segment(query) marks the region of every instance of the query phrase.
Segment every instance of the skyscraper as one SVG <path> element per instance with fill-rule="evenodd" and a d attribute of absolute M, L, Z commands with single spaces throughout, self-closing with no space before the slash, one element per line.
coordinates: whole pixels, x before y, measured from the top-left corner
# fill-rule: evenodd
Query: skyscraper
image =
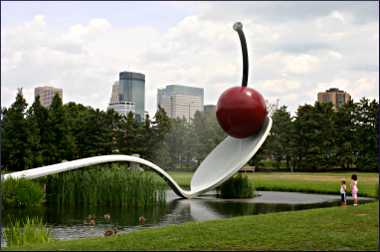
<path fill-rule="evenodd" d="M 58 88 L 56 88 L 49 86 L 43 86 L 41 87 L 36 87 L 34 90 L 34 95 L 35 97 L 39 96 L 41 105 L 45 107 L 49 107 L 50 106 L 55 95 L 56 94 L 58 94 L 61 99 L 63 99 L 63 90 Z"/>
<path fill-rule="evenodd" d="M 184 117 L 189 121 L 194 115 L 196 111 L 203 111 L 204 107 L 204 92 L 203 88 L 198 88 L 186 86 L 178 85 L 169 85 L 162 89 L 158 89 L 157 100 L 158 106 L 162 107 L 171 118 L 180 118 Z"/>
<path fill-rule="evenodd" d="M 112 109 L 119 113 L 119 114 L 123 115 L 127 117 L 130 111 L 131 112 L 134 114 L 135 114 L 135 106 L 133 102 L 121 101 L 116 101 L 118 102 L 111 103 L 109 104 L 108 109 Z"/>
<path fill-rule="evenodd" d="M 351 100 L 351 98 L 350 94 L 337 88 L 331 88 L 323 92 L 319 92 L 318 95 L 318 102 L 324 103 L 329 102 L 331 102 L 335 111 L 341 106 L 342 106 L 347 103 Z"/>
<path fill-rule="evenodd" d="M 126 116 L 128 116 L 129 112 L 132 112 L 134 115 L 135 113 L 135 105 L 133 102 L 129 101 L 124 101 L 120 100 L 120 96 L 119 91 L 120 87 L 119 85 L 119 81 L 115 81 L 113 85 L 112 86 L 112 90 L 110 102 L 108 108 L 108 109 L 112 109 L 119 113 L 120 114 Z"/>
<path fill-rule="evenodd" d="M 115 81 L 112 87 L 112 91 L 111 95 L 110 104 L 114 104 L 118 102 L 119 102 L 119 82 L 117 81 Z"/>
<path fill-rule="evenodd" d="M 130 72 L 120 72 L 119 77 L 119 101 L 124 102 L 130 102 L 134 104 L 135 110 L 135 115 L 137 120 L 142 121 L 144 120 L 145 104 L 145 75 L 140 73 Z"/>

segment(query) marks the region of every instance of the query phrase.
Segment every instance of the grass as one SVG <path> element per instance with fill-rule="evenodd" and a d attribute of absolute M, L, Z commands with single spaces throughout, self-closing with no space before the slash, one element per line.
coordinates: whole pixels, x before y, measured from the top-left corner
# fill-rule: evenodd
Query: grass
<path fill-rule="evenodd" d="M 21 222 L 18 220 L 14 221 L 10 221 L 6 228 L 3 230 L 4 238 L 6 240 L 8 248 L 24 246 L 32 244 L 40 244 L 45 243 L 51 240 L 51 235 L 47 227 L 45 226 L 40 218 L 27 218 L 26 220 Z"/>
<path fill-rule="evenodd" d="M 347 184 L 349 185 L 352 173 L 346 172 L 306 173 L 297 172 L 293 173 L 285 172 L 257 172 L 253 173 L 247 173 L 249 178 L 253 183 L 256 190 L 271 191 L 281 191 L 304 192 L 311 193 L 334 194 L 339 194 L 340 182 L 341 178 L 345 178 Z M 378 186 L 379 182 L 378 177 L 378 173 L 368 173 L 360 172 L 356 173 L 358 177 L 359 196 L 378 197 Z M 180 185 L 186 187 L 190 186 L 191 177 L 193 173 L 185 172 L 170 172 L 174 179 Z"/>
<path fill-rule="evenodd" d="M 194 222 L 133 232 L 128 234 L 109 237 L 95 238 L 65 241 L 55 241 L 47 244 L 26 246 L 21 249 L 28 250 L 354 250 L 378 250 L 378 202 L 356 206 L 349 206 L 345 208 L 337 207 L 267 214 L 232 218 L 220 220 L 201 222 Z"/>
<path fill-rule="evenodd" d="M 99 206 L 122 207 L 130 206 L 139 207 L 145 207 L 154 205 L 165 202 L 165 184 L 158 176 L 151 172 L 144 172 L 136 170 L 130 170 L 125 165 L 113 164 L 109 166 L 103 165 L 75 171 L 71 171 L 50 176 L 47 180 L 47 203 L 57 205 L 57 207 L 63 206 L 68 207 L 94 207 Z"/>

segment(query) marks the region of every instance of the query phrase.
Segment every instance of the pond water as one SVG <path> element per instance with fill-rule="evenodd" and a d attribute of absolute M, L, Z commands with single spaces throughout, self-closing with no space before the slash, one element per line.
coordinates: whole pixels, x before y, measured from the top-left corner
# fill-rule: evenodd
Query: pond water
<path fill-rule="evenodd" d="M 44 220 L 50 228 L 54 238 L 59 239 L 75 239 L 96 236 L 103 236 L 105 231 L 110 228 L 116 226 L 119 233 L 128 233 L 136 230 L 182 223 L 192 221 L 199 221 L 219 219 L 246 215 L 263 214 L 271 212 L 289 211 L 314 208 L 318 208 L 336 206 L 340 204 L 340 195 L 328 195 L 282 192 L 271 192 L 257 191 L 258 196 L 251 199 L 221 199 L 216 197 L 215 192 L 208 193 L 200 197 L 189 200 L 179 198 L 171 191 L 167 191 L 166 203 L 159 206 L 152 207 L 148 209 L 140 208 L 106 208 L 86 209 L 58 209 L 53 206 L 51 206 L 26 213 L 17 211 L 9 212 L 5 211 L 3 217 L 3 222 L 10 217 L 15 218 L 19 218 L 23 216 L 43 216 Z M 85 224 L 86 217 L 90 214 L 96 215 L 96 225 Z M 374 199 L 360 197 L 359 203 L 371 201 Z M 144 216 L 145 220 L 145 224 L 139 225 L 139 216 Z M 110 219 L 108 220 L 103 216 L 109 213 Z M 352 204 L 351 198 L 349 197 L 349 203 Z"/>

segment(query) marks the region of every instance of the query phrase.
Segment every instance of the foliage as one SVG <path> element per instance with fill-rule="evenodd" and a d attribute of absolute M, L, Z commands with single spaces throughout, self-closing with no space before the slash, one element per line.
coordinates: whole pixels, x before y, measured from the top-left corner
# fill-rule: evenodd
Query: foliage
<path fill-rule="evenodd" d="M 148 115 L 143 122 L 138 122 L 131 112 L 127 117 L 120 115 L 113 110 L 103 111 L 71 102 L 64 105 L 58 95 L 54 97 L 52 105 L 48 108 L 42 107 L 37 97 L 29 110 L 20 90 L 13 105 L 8 108 L 2 108 L 2 144 L 4 169 L 14 171 L 51 164 L 63 161 L 99 155 L 105 155 L 117 153 L 129 155 L 136 154 L 157 164 L 165 170 L 194 170 L 204 159 L 226 136 L 217 121 L 215 114 L 197 111 L 190 122 L 183 118 L 171 119 L 161 107 L 151 120 Z M 258 153 L 249 161 L 250 165 L 261 167 L 265 164 L 272 164 L 273 168 L 295 171 L 324 171 L 333 169 L 348 170 L 373 171 L 378 169 L 377 159 L 378 147 L 376 140 L 378 125 L 377 119 L 378 107 L 377 101 L 363 98 L 358 102 L 352 101 L 335 111 L 329 103 L 306 104 L 298 107 L 295 115 L 291 116 L 284 105 L 272 114 L 273 125 L 270 135 Z"/>
<path fill-rule="evenodd" d="M 280 168 L 282 161 L 286 161 L 286 166 L 289 170 L 290 166 L 290 162 L 292 155 L 290 146 L 294 143 L 293 134 L 288 134 L 294 131 L 294 127 L 292 123 L 292 119 L 290 114 L 287 110 L 286 106 L 281 106 L 272 116 L 273 124 L 270 135 L 257 155 L 258 155 L 255 159 L 251 164 L 254 164 L 265 158 L 275 161 L 276 168 Z"/>
<path fill-rule="evenodd" d="M 2 163 L 6 164 L 7 168 L 14 171 L 21 170 L 32 167 L 33 154 L 31 148 L 34 143 L 30 127 L 28 126 L 28 122 L 25 118 L 26 114 L 27 103 L 22 94 L 22 89 L 19 89 L 16 97 L 16 101 L 8 109 L 4 110 L 2 121 L 2 128 L 3 132 L 2 137 L 2 156 L 3 160 Z"/>
<path fill-rule="evenodd" d="M 9 178 L 1 183 L 2 199 L 3 205 L 7 208 L 26 208 L 38 206 L 42 204 L 44 200 L 44 195 L 43 188 L 36 182 L 30 180 L 22 179 L 17 179 Z"/>
<path fill-rule="evenodd" d="M 91 207 L 102 206 L 119 207 L 130 206 L 143 207 L 150 206 L 161 203 L 165 200 L 165 184 L 154 173 L 135 170 L 129 170 L 127 166 L 114 164 L 108 165 L 89 167 L 85 169 L 73 171 L 52 175 L 48 177 L 47 186 L 47 203 L 52 204 L 58 207 Z"/>
<path fill-rule="evenodd" d="M 254 188 L 252 183 L 249 179 L 247 175 L 243 175 L 240 173 L 236 175 L 225 182 L 217 189 L 221 192 L 220 193 L 221 198 L 252 198 L 254 195 Z"/>
<path fill-rule="evenodd" d="M 4 237 L 7 243 L 7 247 L 11 248 L 14 247 L 20 247 L 33 244 L 41 244 L 49 242 L 52 238 L 49 229 L 45 226 L 40 218 L 27 218 L 25 221 L 21 222 L 18 220 L 14 221 L 10 221 L 8 225 L 3 231 Z"/>
<path fill-rule="evenodd" d="M 56 94 L 53 99 L 48 111 L 49 116 L 47 125 L 49 128 L 50 133 L 48 163 L 55 163 L 60 162 L 64 160 L 71 160 L 73 156 L 74 152 L 75 145 L 74 140 L 68 126 L 67 113 L 62 105 L 62 101 L 58 94 Z"/>
<path fill-rule="evenodd" d="M 347 104 L 334 111 L 331 103 L 322 103 L 316 102 L 314 106 L 307 104 L 299 107 L 295 116 L 293 117 L 286 111 L 286 107 L 282 107 L 272 115 L 273 125 L 270 135 L 259 154 L 250 164 L 260 165 L 260 160 L 273 160 L 277 162 L 277 168 L 280 168 L 285 163 L 287 168 L 291 171 L 310 171 L 345 170 L 376 171 L 378 168 L 377 160 L 378 146 L 376 141 L 378 125 L 377 117 L 378 111 L 378 104 L 375 100 L 371 101 L 363 97 L 359 102 L 355 103 L 351 101 Z"/>

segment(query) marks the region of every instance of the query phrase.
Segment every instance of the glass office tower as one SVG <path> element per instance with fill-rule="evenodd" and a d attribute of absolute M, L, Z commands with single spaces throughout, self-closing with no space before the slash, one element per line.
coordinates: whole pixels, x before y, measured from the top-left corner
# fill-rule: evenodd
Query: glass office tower
<path fill-rule="evenodd" d="M 199 88 L 180 85 L 169 85 L 162 89 L 158 89 L 157 98 L 158 105 L 166 111 L 167 115 L 171 118 L 184 118 L 190 122 L 197 110 L 203 112 L 204 108 L 204 88 Z"/>
<path fill-rule="evenodd" d="M 125 102 L 133 102 L 135 105 L 135 115 L 138 121 L 144 121 L 145 101 L 145 75 L 140 73 L 130 72 L 120 72 L 119 77 L 119 100 Z"/>

